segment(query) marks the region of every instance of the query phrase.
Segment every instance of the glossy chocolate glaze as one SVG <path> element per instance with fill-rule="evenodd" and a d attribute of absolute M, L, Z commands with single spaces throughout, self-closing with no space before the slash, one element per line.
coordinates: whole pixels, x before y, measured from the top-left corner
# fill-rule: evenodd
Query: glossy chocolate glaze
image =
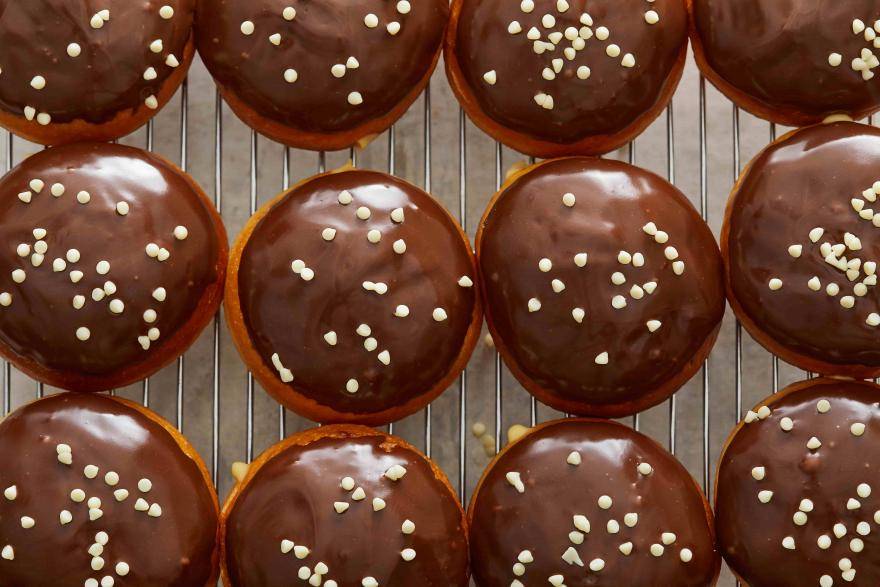
<path fill-rule="evenodd" d="M 280 2 L 273 0 L 200 0 L 196 28 L 198 49 L 210 71 L 225 90 L 231 92 L 263 117 L 304 132 L 329 133 L 349 130 L 391 111 L 428 72 L 440 45 L 448 16 L 448 3 L 444 0 L 414 0 L 407 15 L 398 11 L 396 1 L 360 0 L 329 1 L 303 0 Z M 330 71 L 335 64 L 345 65 L 351 56 L 358 62 L 355 68 L 344 68 L 344 76 L 338 79 Z M 349 104 L 348 95 L 358 91 L 364 102 L 358 105 Z M 289 83 L 283 75 L 289 67 L 299 74 L 295 82 Z M 378 25 L 371 29 L 364 23 L 368 13 L 378 17 Z M 283 17 L 283 9 L 289 5 L 296 10 L 292 21 Z M 246 21 L 254 24 L 254 33 L 243 35 L 242 23 Z M 401 26 L 393 36 L 386 27 L 395 22 Z M 280 34 L 280 43 L 276 46 L 268 38 Z"/>
<path fill-rule="evenodd" d="M 656 443 L 627 427 L 603 420 L 561 420 L 544 425 L 506 449 L 485 473 L 470 507 L 472 565 L 475 579 L 480 587 L 500 587 L 547 584 L 548 577 L 561 574 L 567 587 L 674 585 L 678 587 L 703 587 L 713 583 L 720 563 L 703 498 L 686 469 Z M 581 545 L 571 541 L 569 532 L 578 532 L 573 522 L 576 515 L 586 516 L 590 529 Z M 513 568 L 523 550 L 530 551 L 534 562 L 525 563 L 523 575 L 515 574 Z M 584 566 L 568 563 L 560 557 L 573 547 Z M 520 493 L 505 477 L 511 472 L 519 473 L 524 492 Z M 639 515 L 634 526 L 628 526 L 623 517 L 630 512 Z M 611 497 L 611 508 L 603 510 L 598 503 L 601 496 Z M 661 556 L 654 556 L 649 550 L 654 543 L 665 547 Z M 654 468 L 647 476 L 636 470 L 643 462 Z M 674 532 L 675 541 L 664 545 L 660 535 Z M 580 454 L 580 465 L 567 463 L 573 451 Z M 605 563 L 601 570 L 592 570 L 589 565 L 598 558 Z M 682 549 L 688 549 L 693 557 L 686 564 L 681 558 Z M 628 542 L 633 548 L 627 557 L 618 548 Z M 608 532 L 609 524 L 620 527 L 617 533 Z"/>
<path fill-rule="evenodd" d="M 782 397 L 768 397 L 764 405 L 773 411 L 762 419 L 750 412 L 748 422 L 734 432 L 721 459 L 718 475 L 716 505 L 719 542 L 724 557 L 736 573 L 751 587 L 797 587 L 819 584 L 823 575 L 828 575 L 835 585 L 870 586 L 880 584 L 880 473 L 880 444 L 876 443 L 880 430 L 880 388 L 870 383 L 821 379 L 784 389 Z M 856 572 L 854 580 L 845 578 L 839 561 L 847 558 Z M 800 510 L 808 519 L 803 525 L 796 525 L 793 516 Z M 854 435 L 850 428 L 858 422 L 866 426 L 861 436 Z M 764 504 L 757 495 L 762 491 L 772 491 L 770 501 Z M 815 436 L 822 445 L 812 451 L 806 444 Z M 781 545 L 786 536 L 794 540 L 794 550 Z M 753 477 L 754 467 L 763 467 L 763 480 Z M 822 535 L 830 538 L 827 550 L 818 546 Z M 834 530 L 841 523 L 847 531 L 838 538 Z M 820 414 L 820 400 L 826 400 L 830 409 Z M 868 483 L 867 492 L 859 485 Z M 793 425 L 787 433 L 782 427 Z"/>
<path fill-rule="evenodd" d="M 184 50 L 191 37 L 195 0 L 105 0 L 98 2 L 79 0 L 0 0 L 0 108 L 23 117 L 25 107 L 30 106 L 38 113 L 48 113 L 55 124 L 83 120 L 96 124 L 107 122 L 119 113 L 141 107 L 149 96 L 156 94 L 175 69 L 166 63 L 170 54 L 183 63 Z M 92 18 L 103 9 L 110 10 L 110 19 L 97 29 L 91 25 Z M 31 86 L 32 79 L 39 75 L 45 79 L 45 87 L 38 90 Z M 159 14 L 163 5 L 173 8 L 173 17 L 165 19 Z M 67 51 L 71 42 L 79 45 L 79 54 L 73 58 Z M 163 45 L 158 53 L 151 50 L 150 44 L 159 39 Z M 145 80 L 145 73 L 151 66 L 156 76 Z"/>
<path fill-rule="evenodd" d="M 17 410 L 0 424 L 0 493 L 14 485 L 18 496 L 12 501 L 0 494 L 0 549 L 10 544 L 14 552 L 13 560 L 0 559 L 0 587 L 41 587 L 82 586 L 90 578 L 114 577 L 116 585 L 141 586 L 194 587 L 207 584 L 216 571 L 214 557 L 217 535 L 217 508 L 213 493 L 195 462 L 181 450 L 174 438 L 161 426 L 133 408 L 98 394 L 71 394 L 54 395 Z M 93 556 L 88 552 L 98 532 L 104 532 L 110 537 L 101 554 L 104 567 L 96 572 L 92 567 Z M 133 508 L 139 497 L 162 508 L 158 518 Z M 56 448 L 59 443 L 71 446 L 72 465 L 61 464 Z M 98 497 L 103 516 L 90 522 L 88 499 Z M 81 489 L 88 498 L 79 504 L 71 499 L 72 490 Z M 98 475 L 90 480 L 83 472 L 87 464 L 99 467 Z M 104 476 L 112 471 L 119 475 L 118 485 L 107 485 Z M 149 492 L 141 492 L 137 486 L 142 478 L 153 482 Z M 36 523 L 31 529 L 22 528 L 21 516 L 31 517 Z M 127 563 L 130 570 L 124 577 L 115 570 L 119 562 Z M 59 513 L 69 511 L 73 520 L 62 526 Z M 119 502 L 113 492 L 127 489 L 129 497 Z"/>
<path fill-rule="evenodd" d="M 437 476 L 426 458 L 388 435 L 360 427 L 367 435 L 352 436 L 338 426 L 323 427 L 321 437 L 306 444 L 294 443 L 262 465 L 254 477 L 247 482 L 226 519 L 226 562 L 232 587 L 288 587 L 302 565 L 312 570 L 321 561 L 330 569 L 323 577 L 324 584 L 333 579 L 339 587 L 360 586 L 364 577 L 372 577 L 382 586 L 418 585 L 444 587 L 468 585 L 468 552 L 462 512 L 449 488 Z M 280 546 L 282 539 L 310 549 L 307 557 L 299 559 L 294 552 L 282 553 Z M 352 498 L 354 492 L 340 487 L 343 479 L 350 476 L 367 497 L 359 501 Z M 404 466 L 406 474 L 396 482 L 383 475 L 394 465 Z M 402 560 L 401 551 L 415 549 L 416 557 L 410 561 Z M 349 508 L 343 513 L 337 513 L 333 502 L 348 502 Z M 414 532 L 406 535 L 402 530 L 406 519 L 414 523 Z M 373 499 L 383 499 L 387 507 L 374 512 Z"/>
<path fill-rule="evenodd" d="M 457 58 L 470 90 L 486 115 L 505 127 L 541 140 L 565 144 L 589 137 L 621 132 L 658 103 L 674 65 L 687 43 L 687 16 L 683 0 L 567 0 L 568 9 L 560 13 L 556 0 L 534 0 L 534 11 L 524 13 L 518 0 L 464 0 L 457 30 Z M 573 43 L 563 37 L 554 50 L 536 54 L 526 33 L 534 26 L 539 30 L 545 43 L 554 31 L 564 33 L 567 28 L 581 29 L 584 25 L 580 19 L 585 11 L 592 19 L 591 34 L 573 61 L 563 56 L 563 49 Z M 552 59 L 561 59 L 565 63 L 552 81 L 542 77 L 543 68 L 552 68 Z M 546 109 L 536 103 L 535 97 L 539 92 L 553 96 L 553 109 Z M 610 44 L 616 44 L 621 50 L 619 57 L 610 57 L 605 50 Z M 645 15 L 651 9 L 659 15 L 659 23 L 647 24 Z M 594 35 L 598 27 L 606 27 L 611 35 L 604 41 Z M 591 71 L 588 80 L 579 79 L 577 69 L 586 65 Z M 635 67 L 622 66 L 622 58 L 629 53 L 635 57 Z M 482 77 L 489 71 L 495 71 L 498 79 L 493 86 Z M 549 13 L 556 21 L 550 28 L 542 25 L 542 18 Z M 507 29 L 514 20 L 523 31 L 512 35 Z"/>
<path fill-rule="evenodd" d="M 877 54 L 876 46 L 861 34 L 853 34 L 853 21 L 859 18 L 869 29 L 880 16 L 880 4 L 875 0 L 846 0 L 834 2 L 818 2 L 810 0 L 693 0 L 694 24 L 708 64 L 724 80 L 757 101 L 765 108 L 784 112 L 794 110 L 818 122 L 833 112 L 863 112 L 876 109 L 880 103 L 880 81 L 873 79 L 867 81 L 850 65 L 865 47 Z M 841 55 L 841 65 L 834 67 L 828 61 L 832 52 Z"/>
<path fill-rule="evenodd" d="M 780 345 L 807 358 L 821 360 L 834 366 L 855 365 L 880 366 L 880 349 L 877 328 L 866 323 L 868 315 L 880 311 L 880 299 L 875 288 L 870 285 L 862 298 L 854 294 L 854 285 L 867 279 L 865 267 L 861 267 L 856 281 L 851 282 L 844 272 L 826 262 L 820 251 L 821 243 L 841 244 L 847 231 L 861 239 L 861 250 L 845 249 L 843 257 L 880 262 L 880 241 L 871 237 L 878 229 L 871 221 L 860 218 L 851 203 L 852 199 L 863 199 L 862 192 L 880 179 L 880 131 L 864 125 L 849 122 L 811 127 L 798 132 L 769 147 L 753 161 L 729 204 L 729 237 L 726 251 L 731 291 L 749 319 Z M 809 237 L 811 230 L 818 227 L 824 228 L 824 235 L 814 244 Z M 788 251 L 790 245 L 802 245 L 802 256 L 795 258 Z M 842 297 L 854 296 L 854 308 L 848 309 L 841 306 Z M 816 292 L 807 285 L 813 276 L 818 277 L 822 288 Z M 835 282 L 841 290 L 837 296 L 828 295 L 825 288 Z M 771 290 L 768 282 L 775 277 L 782 280 L 782 289 Z M 863 200 L 866 210 L 875 206 Z"/>
<path fill-rule="evenodd" d="M 275 377 L 279 374 L 270 357 L 276 353 L 295 378 L 287 386 L 324 406 L 354 414 L 369 414 L 395 407 L 431 390 L 454 366 L 473 318 L 478 290 L 457 284 L 462 275 L 476 283 L 474 263 L 454 221 L 436 201 L 413 185 L 379 172 L 357 170 L 321 175 L 296 187 L 275 204 L 255 227 L 243 251 L 238 275 L 240 299 L 247 331 L 255 348 Z M 308 282 L 292 271 L 291 262 L 302 259 L 315 276 Z M 364 281 L 387 283 L 388 291 L 383 295 L 363 288 Z M 404 223 L 393 222 L 389 214 L 398 207 L 404 209 Z M 366 222 L 355 215 L 359 207 L 368 207 L 372 214 Z M 369 230 L 381 231 L 381 239 L 376 245 L 367 240 Z M 435 308 L 443 308 L 448 317 L 439 323 L 432 317 Z M 337 200 L 343 191 L 350 193 L 354 201 L 344 206 Z M 406 244 L 406 252 L 398 255 L 392 245 L 401 238 Z M 332 241 L 326 241 L 321 235 L 327 227 L 337 230 Z M 390 354 L 390 365 L 382 364 L 378 354 L 386 349 Z M 332 347 L 323 336 L 331 331 L 336 333 L 337 343 Z M 407 317 L 395 316 L 398 304 L 410 309 Z M 357 392 L 346 391 L 350 378 L 358 381 Z M 361 323 L 370 326 L 370 335 L 356 333 Z M 370 337 L 379 345 L 372 351 L 364 347 Z"/>
<path fill-rule="evenodd" d="M 209 202 L 200 196 L 182 173 L 158 157 L 138 149 L 110 144 L 89 143 L 47 149 L 24 161 L 0 181 L 0 291 L 11 294 L 11 305 L 0 308 L 0 340 L 15 360 L 26 360 L 63 377 L 106 378 L 148 360 L 190 319 L 209 287 L 219 288 L 218 272 L 225 263 L 226 242 L 219 242 Z M 41 265 L 34 268 L 32 255 L 36 250 L 35 228 L 45 229 L 47 250 Z M 161 262 L 146 253 L 147 243 L 154 243 L 170 252 L 170 258 Z M 155 327 L 161 334 L 145 351 L 139 338 Z M 104 287 L 107 280 L 115 284 L 115 293 L 94 302 L 93 289 L 113 290 Z M 125 306 L 120 314 L 110 310 L 110 301 L 119 298 Z M 78 340 L 77 329 L 86 326 L 91 334 L 87 341 Z M 188 233 L 184 241 L 173 235 L 176 226 L 184 226 Z M 102 260 L 110 261 L 110 272 L 99 275 L 98 264 Z M 25 271 L 26 281 L 17 284 L 12 274 L 17 270 Z M 79 251 L 79 262 L 72 262 L 66 257 L 70 248 Z M 76 295 L 85 296 L 83 308 L 77 310 L 72 303 Z M 157 300 L 153 292 L 161 286 L 167 291 L 164 301 Z M 158 314 L 154 322 L 147 322 L 143 312 L 152 309 Z M 36 178 L 45 184 L 38 194 L 29 184 Z M 57 197 L 51 192 L 55 183 L 63 184 L 64 193 Z M 123 216 L 117 210 L 118 202 L 128 203 L 128 213 Z M 80 281 L 74 284 L 70 275 L 73 270 L 84 273 Z M 16 251 L 22 242 L 30 247 L 24 258 Z M 89 193 L 88 204 L 79 203 L 80 191 Z M 59 258 L 66 268 L 56 272 L 53 264 Z M 23 202 L 18 194 L 30 192 L 30 203 Z"/>
<path fill-rule="evenodd" d="M 478 240 L 478 253 L 489 321 L 506 351 L 505 358 L 513 363 L 521 375 L 560 401 L 578 402 L 583 414 L 639 401 L 674 378 L 715 331 L 724 311 L 721 260 L 712 234 L 692 206 L 678 190 L 656 175 L 620 162 L 588 158 L 568 158 L 545 163 L 517 178 L 496 200 L 484 218 Z M 683 275 L 676 275 L 663 250 L 673 245 L 685 267 Z M 660 244 L 642 229 L 650 221 L 669 235 L 668 243 Z M 619 251 L 643 253 L 643 267 L 618 262 Z M 630 288 L 654 281 L 657 289 L 641 299 L 631 298 Z M 612 308 L 612 298 L 623 294 L 628 305 L 621 309 Z M 561 201 L 566 192 L 575 194 L 576 204 L 569 208 Z M 577 266 L 573 258 L 584 251 L 589 257 L 585 267 Z M 627 281 L 619 286 L 611 283 L 613 273 L 622 272 Z M 550 272 L 539 270 L 539 261 L 545 257 L 553 263 Z M 528 301 L 534 297 L 542 303 L 539 311 L 531 312 Z M 575 307 L 586 311 L 581 324 L 571 314 Z M 560 279 L 566 288 L 557 294 L 551 285 L 553 280 Z M 648 320 L 658 320 L 663 324 L 652 333 L 647 326 Z M 593 359 L 607 351 L 608 363 L 600 366 Z"/>

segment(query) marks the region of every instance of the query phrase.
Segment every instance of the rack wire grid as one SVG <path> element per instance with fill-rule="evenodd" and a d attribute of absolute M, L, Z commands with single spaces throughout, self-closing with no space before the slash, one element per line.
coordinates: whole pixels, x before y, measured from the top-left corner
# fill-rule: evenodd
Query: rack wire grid
<path fill-rule="evenodd" d="M 147 126 L 119 142 L 162 153 L 193 175 L 213 198 L 232 239 L 258 206 L 298 179 L 347 163 L 390 172 L 418 184 L 450 208 L 473 238 L 475 223 L 511 164 L 529 158 L 509 150 L 482 133 L 468 121 L 450 92 L 441 63 L 426 92 L 397 124 L 364 149 L 332 153 L 298 151 L 276 144 L 244 126 L 227 108 L 198 58 L 177 96 Z M 241 362 L 218 314 L 193 347 L 172 365 L 139 384 L 111 392 L 143 403 L 178 425 L 207 461 L 222 499 L 234 483 L 228 472 L 233 461 L 247 461 L 282 437 L 315 425 L 280 407 L 262 391 Z M 745 161 L 776 136 L 777 128 L 741 112 L 699 77 L 691 59 L 673 102 L 650 128 L 627 147 L 609 155 L 663 174 L 692 200 L 717 236 L 728 193 Z M 728 311 L 716 348 L 698 375 L 665 403 L 624 421 L 656 439 L 678 457 L 711 496 L 715 464 L 724 440 L 747 406 L 787 383 L 809 376 L 769 355 L 748 336 Z M 515 382 L 486 338 L 455 385 L 422 412 L 387 427 L 421 448 L 444 468 L 465 505 L 490 456 L 482 443 L 470 433 L 474 422 L 487 423 L 496 453 L 506 443 L 508 427 L 516 423 L 525 425 L 565 416 L 535 401 Z M 29 379 L 4 361 L 2 379 L 3 413 L 56 390 Z M 40 148 L 4 131 L 2 172 Z M 732 575 L 725 569 L 719 585 L 734 585 Z"/>

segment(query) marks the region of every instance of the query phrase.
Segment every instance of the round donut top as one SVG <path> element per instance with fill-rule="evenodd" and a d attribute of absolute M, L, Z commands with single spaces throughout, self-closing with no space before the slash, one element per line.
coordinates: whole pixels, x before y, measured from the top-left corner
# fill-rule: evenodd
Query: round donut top
<path fill-rule="evenodd" d="M 617 423 L 597 420 L 561 420 L 541 426 L 505 450 L 485 473 L 470 507 L 471 537 L 474 577 L 484 587 L 518 587 L 548 584 L 555 586 L 584 587 L 588 585 L 665 585 L 703 587 L 712 583 L 719 565 L 706 504 L 690 475 L 673 457 L 651 440 Z"/>
<path fill-rule="evenodd" d="M 448 16 L 448 3 L 444 0 L 397 1 L 359 0 L 314 1 L 306 0 L 204 0 L 201 4 L 196 26 L 199 51 L 212 73 L 221 85 L 262 116 L 305 132 L 328 133 L 350 130 L 392 110 L 429 72 L 438 53 Z"/>
<path fill-rule="evenodd" d="M 252 231 L 243 250 L 238 275 L 239 294 L 244 321 L 252 343 L 272 375 L 312 402 L 351 414 L 370 414 L 397 407 L 431 390 L 452 371 L 477 311 L 476 274 L 472 254 L 457 224 L 431 196 L 402 180 L 374 171 L 353 170 L 320 175 L 298 185 L 274 203 Z"/>
<path fill-rule="evenodd" d="M 870 383 L 821 379 L 795 385 L 747 414 L 744 424 L 734 432 L 722 456 L 719 471 L 716 501 L 719 542 L 728 563 L 745 582 L 756 587 L 830 586 L 844 584 L 880 585 L 880 567 L 877 562 L 880 521 L 880 476 L 880 447 L 875 440 L 880 434 L 880 388 Z"/>
<path fill-rule="evenodd" d="M 194 8 L 194 0 L 106 0 L 87 2 L 83 0 L 0 0 L 0 47 L 0 109 L 24 117 L 40 125 L 81 120 L 96 124 L 107 122 L 119 113 L 145 105 L 153 109 L 158 107 L 157 95 L 161 86 L 184 60 L 184 52 L 190 39 Z"/>
<path fill-rule="evenodd" d="M 91 378 L 90 388 L 153 357 L 196 312 L 207 288 L 213 286 L 219 296 L 219 280 L 226 263 L 226 244 L 222 226 L 215 225 L 208 200 L 199 194 L 189 178 L 159 157 L 131 147 L 92 143 L 46 149 L 23 162 L 0 181 L 0 339 L 12 357 L 38 376 L 46 376 L 45 369 L 59 377 L 60 384 L 79 388 L 82 381 Z"/>
<path fill-rule="evenodd" d="M 687 42 L 687 14 L 682 0 L 521 0 L 463 0 L 456 32 L 456 57 L 469 89 L 485 114 L 503 126 L 544 141 L 571 143 L 587 137 L 620 132 L 657 104 L 674 64 L 679 60 Z"/>
<path fill-rule="evenodd" d="M 880 321 L 880 296 L 875 288 L 877 263 L 880 259 L 880 240 L 873 235 L 880 225 L 880 212 L 874 213 L 880 188 L 880 130 L 853 122 L 814 126 L 791 134 L 766 149 L 752 162 L 730 202 L 725 251 L 732 294 L 749 320 L 776 342 L 797 355 L 785 358 L 797 364 L 808 358 L 825 362 L 824 369 L 832 372 L 844 365 L 864 365 L 876 370 L 880 365 L 880 348 L 877 344 Z"/>
<path fill-rule="evenodd" d="M 14 412 L 0 424 L 0 457 L 4 463 L 0 478 L 0 574 L 7 585 L 147 586 L 192 587 L 206 584 L 215 572 L 213 557 L 216 546 L 217 524 L 217 500 L 198 466 L 164 427 L 132 407 L 99 394 L 67 394 L 51 396 Z"/>
<path fill-rule="evenodd" d="M 287 587 L 296 576 L 304 584 L 332 587 L 354 586 L 419 585 L 445 587 L 468 585 L 468 550 L 463 513 L 449 487 L 425 457 L 396 438 L 362 427 L 329 426 L 307 433 L 309 438 L 296 440 L 261 465 L 253 477 L 248 479 L 226 517 L 226 565 L 232 584 L 242 587 Z"/>
<path fill-rule="evenodd" d="M 880 106 L 880 81 L 874 78 L 880 65 L 880 8 L 875 0 L 847 0 L 840 2 L 804 2 L 800 0 L 692 0 L 695 29 L 709 66 L 725 81 L 758 102 L 762 107 L 775 110 L 782 119 L 791 119 L 791 110 L 799 113 L 798 121 L 802 124 L 810 120 L 817 123 L 830 113 L 843 112 L 866 114 Z"/>
<path fill-rule="evenodd" d="M 538 165 L 505 187 L 486 213 L 476 242 L 486 296 L 486 312 L 498 344 L 517 375 L 555 397 L 568 412 L 593 413 L 632 403 L 674 379 L 717 327 L 724 310 L 721 260 L 712 234 L 691 205 L 675 187 L 654 174 L 617 161 L 588 158 L 568 158 Z"/>

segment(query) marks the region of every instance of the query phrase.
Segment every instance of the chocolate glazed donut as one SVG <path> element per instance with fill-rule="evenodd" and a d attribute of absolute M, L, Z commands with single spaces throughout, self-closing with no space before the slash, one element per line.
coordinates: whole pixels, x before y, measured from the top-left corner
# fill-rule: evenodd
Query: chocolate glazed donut
<path fill-rule="evenodd" d="M 221 301 L 227 260 L 227 236 L 215 208 L 191 178 L 164 159 L 138 149 L 111 144 L 89 143 L 49 148 L 25 160 L 0 181 L 0 353 L 28 375 L 51 385 L 75 391 L 99 391 L 127 385 L 154 373 L 186 350 L 213 316 Z"/>
<path fill-rule="evenodd" d="M 336 150 L 367 142 L 398 120 L 428 83 L 439 56 L 449 10 L 447 0 L 239 0 L 199 0 L 196 25 L 197 42 L 200 53 L 233 111 L 249 126 L 277 141 L 296 147 L 315 150 Z"/>
<path fill-rule="evenodd" d="M 223 581 L 226 587 L 286 587 L 293 584 L 345 587 L 351 586 L 374 587 L 385 586 L 466 587 L 469 583 L 467 525 L 464 513 L 446 477 L 436 465 L 403 440 L 363 426 L 333 425 L 298 433 L 272 447 L 249 466 L 247 475 L 233 490 L 224 506 L 221 532 Z"/>
<path fill-rule="evenodd" d="M 867 125 L 842 122 L 815 126 L 789 133 L 767 147 L 747 167 L 730 196 L 721 237 L 729 300 L 739 319 L 758 342 L 786 361 L 808 371 L 865 378 L 880 376 L 880 299 L 876 289 L 880 242 L 874 235 L 880 228 L 880 212 L 874 213 L 880 188 L 880 131 Z"/>
<path fill-rule="evenodd" d="M 489 329 L 506 364 L 529 392 L 552 407 L 565 412 L 613 418 L 631 414 L 661 402 L 679 388 L 697 371 L 714 343 L 724 310 L 722 267 L 714 237 L 695 209 L 675 187 L 653 173 L 616 161 L 587 158 L 570 158 L 542 162 L 514 175 L 496 195 L 485 212 L 478 231 L 476 245 Z"/>
<path fill-rule="evenodd" d="M 654 441 L 620 424 L 604 420 L 568 419 L 543 423 L 504 449 L 488 467 L 475 490 L 468 513 L 471 530 L 471 554 L 474 578 L 480 587 L 519 587 L 539 585 L 578 587 L 648 587 L 652 586 L 703 587 L 715 584 L 720 571 L 720 558 L 715 547 L 712 514 L 707 501 L 685 468 Z"/>
<path fill-rule="evenodd" d="M 0 423 L 0 539 L 0 587 L 123 586 L 132 587 L 207 587 L 216 585 L 219 559 L 218 536 L 219 506 L 208 471 L 194 449 L 174 427 L 146 408 L 128 401 L 97 394 L 64 393 L 47 397 L 17 410 Z"/>
<path fill-rule="evenodd" d="M 847 585 L 862 587 L 880 585 L 880 474 L 880 444 L 876 441 L 880 431 L 880 387 L 871 383 L 820 378 L 792 385 L 750 410 L 728 439 L 719 459 L 715 503 L 719 541 L 723 556 L 736 575 L 749 587 L 787 587 Z"/>
<path fill-rule="evenodd" d="M 195 0 L 0 0 L 0 124 L 31 141 L 54 145 L 72 142 L 113 140 L 129 133 L 148 121 L 172 96 L 184 79 L 195 52 L 192 27 Z"/>
<path fill-rule="evenodd" d="M 452 89 L 474 123 L 494 138 L 523 153 L 541 157 L 606 153 L 623 145 L 643 131 L 666 107 L 681 77 L 687 53 L 687 16 L 684 0 L 453 0 L 450 24 L 445 43 L 446 68 Z"/>
<path fill-rule="evenodd" d="M 476 285 L 476 267 L 466 235 L 448 212 L 425 192 L 402 180 L 375 171 L 343 170 L 308 178 L 261 208 L 249 222 L 234 245 L 227 284 L 226 315 L 237 348 L 264 388 L 278 401 L 311 420 L 326 422 L 388 423 L 419 410 L 445 390 L 464 367 L 480 333 L 482 314 Z"/>
<path fill-rule="evenodd" d="M 713 85 L 738 105 L 755 115 L 786 126 L 803 126 L 820 122 L 829 115 L 841 113 L 856 119 L 868 116 L 880 107 L 880 80 L 874 79 L 880 65 L 880 2 L 876 0 L 688 0 L 691 22 L 691 37 L 696 61 L 700 69 Z"/>

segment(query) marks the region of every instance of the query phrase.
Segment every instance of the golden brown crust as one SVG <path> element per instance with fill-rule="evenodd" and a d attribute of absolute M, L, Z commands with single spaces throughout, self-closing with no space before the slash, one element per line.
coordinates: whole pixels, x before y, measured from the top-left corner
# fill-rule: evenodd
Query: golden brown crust
<path fill-rule="evenodd" d="M 389 435 L 365 426 L 354 424 L 336 424 L 314 428 L 297 433 L 268 448 L 251 463 L 243 480 L 236 483 L 223 505 L 219 533 L 221 579 L 225 587 L 235 587 L 230 581 L 226 564 L 226 521 L 238 498 L 248 483 L 252 481 L 262 466 L 291 446 L 307 446 L 316 441 L 330 438 L 343 440 L 353 438 L 380 437 L 385 439 L 383 443 L 391 448 L 401 448 L 420 456 L 430 467 L 435 477 L 451 495 L 461 514 L 465 540 L 468 535 L 468 519 L 449 480 L 436 463 L 426 457 L 417 449 L 399 437 Z"/>
<path fill-rule="evenodd" d="M 0 345 L 0 356 L 15 363 L 16 367 L 28 376 L 52 386 L 71 391 L 104 391 L 125 386 L 148 377 L 171 363 L 186 351 L 216 314 L 221 304 L 224 288 L 228 255 L 228 239 L 223 222 L 213 203 L 194 179 L 174 164 L 163 157 L 151 154 L 180 175 L 203 202 L 211 217 L 218 248 L 215 282 L 204 290 L 196 310 L 184 324 L 167 338 L 156 353 L 151 353 L 148 359 L 105 376 L 90 375 L 76 376 L 61 374 L 42 365 L 30 358 L 16 353 L 6 345 Z"/>
<path fill-rule="evenodd" d="M 451 89 L 468 116 L 475 125 L 493 138 L 522 153 L 542 158 L 560 157 L 574 155 L 602 155 L 623 146 L 641 134 L 663 111 L 671 101 L 683 73 L 687 55 L 687 43 L 683 44 L 677 59 L 669 75 L 655 106 L 642 114 L 623 130 L 617 133 L 606 135 L 595 135 L 570 144 L 562 144 L 536 139 L 525 134 L 513 131 L 498 123 L 484 113 L 466 81 L 457 57 L 457 29 L 464 0 L 452 0 L 450 19 L 445 38 L 444 57 L 447 76 Z"/>
<path fill-rule="evenodd" d="M 236 115 L 247 125 L 261 134 L 291 147 L 319 151 L 331 151 L 340 150 L 355 146 L 363 149 L 377 136 L 389 128 L 402 117 L 427 86 L 439 60 L 442 48 L 438 47 L 431 64 L 423 77 L 395 107 L 386 114 L 346 131 L 334 133 L 314 133 L 301 131 L 276 122 L 261 115 L 243 101 L 231 90 L 218 82 L 218 87 L 224 99 Z"/>
<path fill-rule="evenodd" d="M 760 153 L 746 165 L 733 187 L 727 202 L 720 237 L 720 246 L 724 269 L 724 278 L 728 301 L 736 316 L 755 341 L 782 360 L 810 372 L 830 374 L 863 379 L 880 377 L 880 367 L 865 365 L 843 365 L 830 363 L 792 351 L 778 343 L 761 328 L 747 313 L 735 295 L 732 287 L 730 255 L 730 230 L 732 213 L 735 206 L 737 195 L 746 177 L 761 154 Z M 786 141 L 801 129 L 795 129 L 779 137 L 764 150 Z"/>
<path fill-rule="evenodd" d="M 720 322 L 678 374 L 663 385 L 633 401 L 617 403 L 610 405 L 592 405 L 590 409 L 591 415 L 608 418 L 622 417 L 636 413 L 660 403 L 685 384 L 701 367 L 709 355 L 717 339 L 721 326 Z M 566 400 L 537 384 L 524 372 L 517 365 L 513 354 L 493 323 L 491 308 L 487 305 L 484 311 L 487 325 L 495 345 L 509 370 L 528 392 L 536 397 L 539 401 L 565 413 L 582 413 L 584 409 L 584 402 Z M 486 223 L 493 208 L 506 189 L 521 177 L 559 159 L 544 161 L 510 171 L 499 190 L 492 196 L 481 218 L 475 240 L 475 253 L 480 267 L 481 248 L 483 239 L 483 227 Z M 486 278 L 480 275 L 481 294 L 486 297 Z"/>
<path fill-rule="evenodd" d="M 234 343 L 245 363 L 266 391 L 277 401 L 289 409 L 311 420 L 318 422 L 353 423 L 369 425 L 378 425 L 398 420 L 416 412 L 438 397 L 455 379 L 465 367 L 480 335 L 482 320 L 482 308 L 480 298 L 476 297 L 469 328 L 458 357 L 444 378 L 436 383 L 431 389 L 400 406 L 368 414 L 360 414 L 340 412 L 311 399 L 296 389 L 296 382 L 284 384 L 265 362 L 256 349 L 249 335 L 242 310 L 239 292 L 239 271 L 243 252 L 256 227 L 275 205 L 289 193 L 314 180 L 329 174 L 342 173 L 348 170 L 348 166 L 302 180 L 261 207 L 248 221 L 236 239 L 231 249 L 225 290 L 224 313 Z M 445 213 L 456 227 L 465 246 L 469 249 L 470 243 L 467 236 L 444 207 Z M 473 276 L 478 274 L 475 260 L 472 256 Z"/>
<path fill-rule="evenodd" d="M 0 110 L 0 126 L 25 139 L 39 144 L 56 146 L 64 144 L 95 141 L 102 142 L 114 140 L 133 132 L 148 122 L 169 102 L 185 79 L 195 54 L 195 45 L 194 38 L 191 33 L 178 67 L 174 69 L 155 95 L 159 106 L 155 110 L 149 108 L 144 104 L 140 104 L 134 109 L 120 112 L 106 122 L 99 124 L 94 124 L 80 120 L 67 123 L 52 123 L 47 126 L 42 126 L 33 121 L 29 121 L 24 117 Z"/>

